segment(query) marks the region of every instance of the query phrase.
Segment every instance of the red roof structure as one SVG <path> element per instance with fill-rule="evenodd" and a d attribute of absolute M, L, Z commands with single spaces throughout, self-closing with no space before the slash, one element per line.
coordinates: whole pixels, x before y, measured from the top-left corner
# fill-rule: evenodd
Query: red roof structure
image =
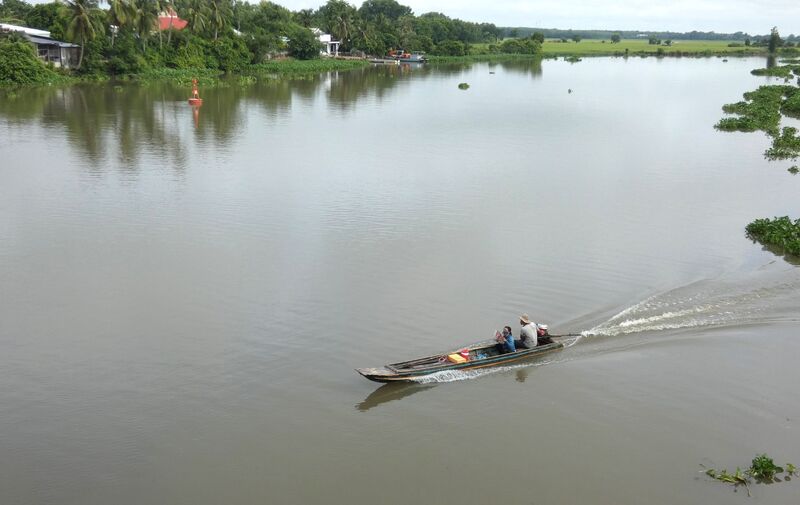
<path fill-rule="evenodd" d="M 180 18 L 174 10 L 170 9 L 169 11 L 162 12 L 159 16 L 158 20 L 159 22 L 159 30 L 162 31 L 170 29 L 174 29 L 179 31 L 183 29 L 188 25 L 187 21 Z"/>

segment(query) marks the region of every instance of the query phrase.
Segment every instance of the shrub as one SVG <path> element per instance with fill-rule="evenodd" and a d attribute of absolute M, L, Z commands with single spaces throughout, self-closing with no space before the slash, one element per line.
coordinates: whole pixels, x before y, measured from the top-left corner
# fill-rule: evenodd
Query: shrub
<path fill-rule="evenodd" d="M 536 54 L 540 51 L 541 43 L 532 37 L 525 39 L 508 39 L 503 41 L 500 46 L 500 50 L 502 53 L 515 54 Z"/>
<path fill-rule="evenodd" d="M 290 38 L 288 45 L 289 54 L 298 59 L 305 60 L 316 59 L 320 57 L 321 44 L 318 39 L 311 30 L 303 28 L 295 30 Z"/>
<path fill-rule="evenodd" d="M 467 54 L 467 50 L 465 45 L 463 42 L 452 40 L 446 40 L 439 43 L 435 48 L 435 52 L 437 55 L 448 56 L 463 56 Z"/>
<path fill-rule="evenodd" d="M 52 82 L 62 79 L 60 75 L 46 67 L 44 63 L 37 57 L 33 47 L 30 43 L 18 41 L 0 41 L 0 84 L 8 85 L 25 84 L 43 84 Z"/>

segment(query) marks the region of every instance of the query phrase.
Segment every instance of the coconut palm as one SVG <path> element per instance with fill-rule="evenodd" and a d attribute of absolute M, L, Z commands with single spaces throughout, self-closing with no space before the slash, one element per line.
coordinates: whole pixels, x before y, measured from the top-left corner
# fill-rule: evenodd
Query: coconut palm
<path fill-rule="evenodd" d="M 130 0 L 109 0 L 108 21 L 111 26 L 111 46 L 114 47 L 115 38 L 117 31 L 133 23 L 136 16 L 136 10 Z"/>
<path fill-rule="evenodd" d="M 66 0 L 65 4 L 67 9 L 68 17 L 67 35 L 71 40 L 79 42 L 80 46 L 79 60 L 76 68 L 80 69 L 83 59 L 85 47 L 86 43 L 92 41 L 99 33 L 103 33 L 104 27 L 97 16 L 92 15 L 93 11 L 97 8 L 96 2 L 89 0 Z"/>
<path fill-rule="evenodd" d="M 334 37 L 340 40 L 347 45 L 352 37 L 356 32 L 356 26 L 358 17 L 356 8 L 343 0 L 329 0 L 319 11 L 326 27 Z"/>
<path fill-rule="evenodd" d="M 158 1 L 150 0 L 133 0 L 133 5 L 135 9 L 135 17 L 133 23 L 133 27 L 139 38 L 142 45 L 143 52 L 145 52 L 147 47 L 147 42 L 153 31 L 157 29 L 158 18 L 160 13 Z"/>
<path fill-rule="evenodd" d="M 209 27 L 213 30 L 214 36 L 214 40 L 217 40 L 219 32 L 223 30 L 227 27 L 232 16 L 232 10 L 230 0 L 209 0 L 208 4 L 209 10 Z"/>
<path fill-rule="evenodd" d="M 206 4 L 205 0 L 189 0 L 186 3 L 182 13 L 183 18 L 187 20 L 187 26 L 190 31 L 195 34 L 203 32 L 208 24 L 209 9 Z"/>

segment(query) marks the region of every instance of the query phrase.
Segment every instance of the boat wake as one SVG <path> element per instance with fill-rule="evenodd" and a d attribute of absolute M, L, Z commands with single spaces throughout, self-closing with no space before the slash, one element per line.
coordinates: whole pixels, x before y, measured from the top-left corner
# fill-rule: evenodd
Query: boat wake
<path fill-rule="evenodd" d="M 494 374 L 535 367 L 554 363 L 559 360 L 548 360 L 546 361 L 538 361 L 530 363 L 502 366 L 495 367 L 477 370 L 446 370 L 415 378 L 414 382 L 421 384 L 426 384 L 445 383 L 463 381 Z"/>
<path fill-rule="evenodd" d="M 675 332 L 690 330 L 696 332 L 708 328 L 721 328 L 754 324 L 768 324 L 799 320 L 797 301 L 800 290 L 800 268 L 790 267 L 786 268 L 769 268 L 728 278 L 703 280 L 662 293 L 654 295 L 623 310 L 588 330 L 582 331 L 577 337 L 564 340 L 565 348 L 594 341 L 596 345 L 579 347 L 583 350 L 567 357 L 488 369 L 457 371 L 443 371 L 418 378 L 416 382 L 424 384 L 456 382 L 514 370 L 541 366 L 619 349 L 619 345 L 610 345 L 604 338 L 640 335 L 650 340 L 652 334 L 663 334 L 670 331 L 666 338 Z M 638 338 L 633 342 L 627 338 L 617 341 L 623 348 L 642 342 Z"/>
<path fill-rule="evenodd" d="M 606 321 L 582 333 L 582 337 L 607 337 L 636 333 L 708 327 L 722 327 L 747 324 L 777 322 L 796 318 L 796 298 L 800 290 L 800 279 L 796 268 L 766 275 L 752 276 L 745 279 L 719 279 L 699 281 L 664 293 L 652 296 L 618 313 Z"/>

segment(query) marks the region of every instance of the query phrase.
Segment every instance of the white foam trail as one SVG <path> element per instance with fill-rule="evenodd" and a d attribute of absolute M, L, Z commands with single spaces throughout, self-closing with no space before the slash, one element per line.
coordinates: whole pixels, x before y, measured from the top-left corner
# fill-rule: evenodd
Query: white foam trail
<path fill-rule="evenodd" d="M 553 363 L 553 360 L 531 363 L 494 367 L 485 369 L 475 370 L 446 370 L 415 378 L 414 381 L 421 384 L 442 383 L 454 382 L 472 379 L 498 373 L 511 371 L 517 369 L 544 365 Z"/>
<path fill-rule="evenodd" d="M 604 322 L 583 332 L 568 343 L 564 342 L 566 349 L 585 339 L 595 337 L 611 337 L 637 333 L 705 327 L 720 327 L 758 322 L 781 321 L 786 310 L 790 314 L 796 314 L 797 295 L 800 290 L 800 269 L 778 269 L 772 273 L 758 272 L 742 279 L 720 279 L 701 281 L 666 292 L 651 296 L 619 312 Z M 461 381 L 527 367 L 531 367 L 566 361 L 572 358 L 563 357 L 557 360 L 543 361 L 475 370 L 437 372 L 414 380 L 419 383 L 425 384 Z"/>

